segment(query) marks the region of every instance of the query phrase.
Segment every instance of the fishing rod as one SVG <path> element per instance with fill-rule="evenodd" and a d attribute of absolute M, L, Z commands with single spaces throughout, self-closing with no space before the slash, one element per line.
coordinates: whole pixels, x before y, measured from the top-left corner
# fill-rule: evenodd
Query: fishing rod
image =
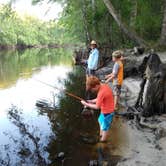
<path fill-rule="evenodd" d="M 82 100 L 85 101 L 84 99 L 74 94 L 63 90 L 54 86 L 40 80 L 34 79 L 35 80 L 41 83 L 53 88 L 58 90 L 64 93 L 69 96 L 74 98 L 80 101 Z"/>

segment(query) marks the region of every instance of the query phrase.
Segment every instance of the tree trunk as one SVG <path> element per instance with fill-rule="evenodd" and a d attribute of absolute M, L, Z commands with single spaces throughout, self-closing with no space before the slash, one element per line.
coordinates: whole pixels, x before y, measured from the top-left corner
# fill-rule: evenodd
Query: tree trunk
<path fill-rule="evenodd" d="M 95 18 L 96 12 L 96 1 L 95 0 L 91 0 L 92 10 L 93 19 L 92 22 L 93 27 L 93 31 L 92 36 L 93 34 L 93 39 L 97 40 L 95 39 L 97 39 L 97 33 L 98 35 L 97 30 L 97 26 L 98 28 L 97 23 L 97 22 Z"/>
<path fill-rule="evenodd" d="M 160 39 L 159 44 L 165 46 L 166 46 L 166 0 L 164 0 L 163 4 L 164 3 L 163 19 L 162 26 Z"/>
<path fill-rule="evenodd" d="M 131 30 L 127 25 L 122 22 L 113 6 L 111 2 L 109 1 L 111 0 L 103 0 L 103 1 L 108 9 L 110 13 L 118 25 L 119 27 L 122 31 L 124 33 L 133 41 L 139 45 L 142 46 L 146 47 L 147 45 L 147 43 L 140 37 L 139 37 L 133 29 Z"/>
<path fill-rule="evenodd" d="M 140 67 L 142 74 L 142 78 L 143 78 L 140 91 L 136 105 L 135 105 L 137 109 L 141 108 L 142 110 L 141 114 L 146 117 L 150 116 L 157 115 L 165 114 L 166 112 L 166 68 L 164 63 L 162 63 L 158 55 L 154 53 L 152 54 L 151 54 L 147 57 L 145 57 L 141 66 Z"/>
<path fill-rule="evenodd" d="M 131 13 L 130 22 L 130 26 L 133 27 L 135 26 L 137 14 L 137 0 L 131 0 L 132 6 Z"/>
<path fill-rule="evenodd" d="M 91 37 L 90 39 L 90 34 L 88 30 L 88 24 L 87 20 L 86 7 L 85 1 L 82 1 L 82 10 L 81 8 L 82 12 L 83 20 L 85 33 L 86 35 L 86 44 L 90 43 Z"/>

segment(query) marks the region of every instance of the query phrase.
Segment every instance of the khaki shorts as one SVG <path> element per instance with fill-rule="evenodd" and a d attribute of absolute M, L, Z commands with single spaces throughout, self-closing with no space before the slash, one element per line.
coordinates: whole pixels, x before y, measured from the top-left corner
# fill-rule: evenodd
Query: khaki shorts
<path fill-rule="evenodd" d="M 114 96 L 120 96 L 121 92 L 121 85 L 113 85 L 113 92 Z"/>

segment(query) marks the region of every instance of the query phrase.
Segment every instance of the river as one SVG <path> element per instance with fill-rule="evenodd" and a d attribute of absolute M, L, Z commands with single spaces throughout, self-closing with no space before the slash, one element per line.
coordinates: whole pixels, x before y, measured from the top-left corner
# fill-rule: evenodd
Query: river
<path fill-rule="evenodd" d="M 81 114 L 82 108 L 80 102 L 66 95 L 60 91 L 51 87 L 54 86 L 60 89 L 64 89 L 77 95 L 83 97 L 85 96 L 85 75 L 83 69 L 72 65 L 72 49 L 29 49 L 22 51 L 6 51 L 0 52 L 0 99 L 1 103 L 0 110 L 0 165 L 18 166 L 19 165 L 30 166 L 47 165 L 56 166 L 60 165 L 75 166 L 86 166 L 88 163 L 97 161 L 113 165 L 116 165 L 121 158 L 128 144 L 127 131 L 124 120 L 117 117 L 114 120 L 115 122 L 112 127 L 110 140 L 107 144 L 97 143 L 88 143 L 84 140 L 89 139 L 96 140 L 98 137 L 98 126 L 97 119 L 98 111 L 92 118 L 88 119 L 83 118 Z M 35 105 L 40 100 L 48 102 L 52 106 L 57 106 L 52 109 L 40 108 Z M 59 158 L 58 155 L 63 154 L 64 152 L 64 158 Z M 45 85 L 50 84 L 51 86 Z"/>

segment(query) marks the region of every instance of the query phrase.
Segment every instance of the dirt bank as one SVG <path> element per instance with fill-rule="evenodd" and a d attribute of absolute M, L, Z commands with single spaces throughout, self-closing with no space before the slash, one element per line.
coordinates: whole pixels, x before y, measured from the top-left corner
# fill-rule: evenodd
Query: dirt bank
<path fill-rule="evenodd" d="M 148 129 L 138 129 L 135 124 L 131 121 L 129 121 L 125 124 L 127 124 L 128 135 L 129 139 L 129 147 L 127 148 L 122 160 L 116 165 L 121 166 L 162 166 L 166 165 L 166 141 L 164 137 L 163 137 L 159 139 L 158 140 L 154 132 Z M 165 119 L 166 121 L 166 116 Z"/>
<path fill-rule="evenodd" d="M 133 119 L 128 119 L 125 117 L 115 115 L 111 128 L 110 133 L 109 141 L 105 144 L 97 143 L 94 148 L 98 150 L 100 147 L 103 153 L 101 165 L 104 166 L 112 165 L 121 166 L 165 166 L 166 164 L 166 115 L 159 116 L 155 116 L 148 118 L 140 123 L 137 122 L 136 117 Z M 136 100 L 139 91 L 139 87 L 140 79 L 138 78 L 127 78 L 124 82 L 122 90 L 120 109 L 119 111 L 122 112 L 126 111 L 126 107 L 134 104 Z M 109 155 L 110 161 L 108 162 L 107 158 Z"/>
<path fill-rule="evenodd" d="M 162 166 L 166 165 L 166 115 L 161 115 L 163 116 L 154 116 L 150 118 L 146 118 L 146 120 L 142 121 L 141 124 L 138 124 L 136 119 L 126 121 L 126 131 L 128 139 L 128 147 L 124 146 L 126 145 L 122 145 L 125 149 L 125 153 L 123 153 L 123 159 L 116 165 L 121 166 Z M 129 78 L 124 81 L 122 98 L 121 102 L 124 106 L 126 105 L 131 105 L 135 102 L 139 89 L 139 79 L 137 79 Z M 125 97 L 127 97 L 125 100 L 127 100 L 127 104 L 123 101 Z M 128 95 L 123 95 L 127 91 Z"/>

